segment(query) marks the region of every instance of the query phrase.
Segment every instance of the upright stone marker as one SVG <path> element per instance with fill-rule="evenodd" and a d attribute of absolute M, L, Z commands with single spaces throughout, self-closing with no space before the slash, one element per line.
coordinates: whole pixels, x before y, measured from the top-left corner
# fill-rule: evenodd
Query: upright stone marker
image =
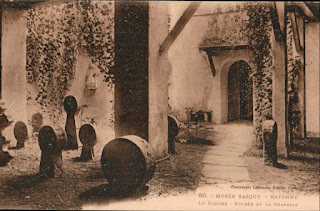
<path fill-rule="evenodd" d="M 17 140 L 16 150 L 17 149 L 22 148 L 26 145 L 23 144 L 28 140 L 28 132 L 27 127 L 25 123 L 21 121 L 19 121 L 15 124 L 14 129 L 14 135 Z"/>
<path fill-rule="evenodd" d="M 33 130 L 33 133 L 39 133 L 40 130 L 42 126 L 43 122 L 43 116 L 39 113 L 35 113 L 37 114 L 32 115 L 31 122 Z"/>
<path fill-rule="evenodd" d="M 178 135 L 179 129 L 178 121 L 173 117 L 172 116 L 168 116 L 168 153 L 170 154 L 174 154 L 175 152 L 175 140 L 174 140 L 177 135 Z"/>
<path fill-rule="evenodd" d="M 66 150 L 77 149 L 78 149 L 77 136 L 76 131 L 75 118 L 74 116 L 77 110 L 77 102 L 75 98 L 76 97 L 69 95 L 71 96 L 67 96 L 64 101 L 64 108 L 67 114 L 66 124 L 65 129 L 67 136 L 67 144 L 65 148 Z"/>
<path fill-rule="evenodd" d="M 94 156 L 94 152 L 93 148 L 97 141 L 96 131 L 93 126 L 89 124 L 84 124 L 86 125 L 82 125 L 79 131 L 79 138 L 81 142 L 83 145 L 80 158 L 81 161 L 85 161 L 92 160 Z"/>
<path fill-rule="evenodd" d="M 5 113 L 6 107 L 5 109 L 5 104 L 1 99 L 0 101 L 0 166 L 6 166 L 13 157 L 6 151 L 3 151 L 3 150 L 10 142 L 11 141 L 7 141 L 5 137 L 2 135 L 2 131 L 11 125 L 13 121 L 12 120 L 9 115 L 8 117 Z"/>
<path fill-rule="evenodd" d="M 40 176 L 45 177 L 49 177 L 49 178 L 61 176 L 63 172 L 62 165 L 63 161 L 62 160 L 62 151 L 66 144 L 67 140 L 65 133 L 63 129 L 59 127 L 44 126 L 40 130 L 38 138 L 39 145 L 42 152 L 41 155 L 40 168 L 39 172 Z"/>
<path fill-rule="evenodd" d="M 265 120 L 263 123 L 263 131 L 264 151 L 264 163 L 265 165 L 269 165 L 276 166 L 277 164 L 277 138 L 278 134 L 277 129 L 277 123 L 273 120 Z"/>

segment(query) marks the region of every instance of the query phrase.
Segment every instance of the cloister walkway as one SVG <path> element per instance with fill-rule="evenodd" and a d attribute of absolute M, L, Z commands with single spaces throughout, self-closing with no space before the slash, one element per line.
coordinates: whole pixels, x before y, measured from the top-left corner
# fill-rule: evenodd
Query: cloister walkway
<path fill-rule="evenodd" d="M 248 172 L 247 164 L 243 156 L 245 151 L 250 148 L 251 144 L 255 137 L 253 133 L 253 129 L 252 122 L 242 121 L 237 121 L 235 122 L 231 122 L 227 124 L 215 125 L 210 129 L 210 135 L 211 136 L 207 137 L 215 142 L 215 146 L 210 146 L 208 151 L 205 154 L 203 160 L 202 176 L 200 182 L 200 186 L 205 185 L 211 184 L 215 184 L 235 182 L 251 182 Z"/>

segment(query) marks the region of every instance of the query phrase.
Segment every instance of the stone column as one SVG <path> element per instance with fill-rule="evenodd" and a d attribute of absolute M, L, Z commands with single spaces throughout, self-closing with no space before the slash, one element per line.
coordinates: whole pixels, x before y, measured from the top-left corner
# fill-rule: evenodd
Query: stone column
<path fill-rule="evenodd" d="M 168 52 L 160 56 L 159 53 L 159 47 L 169 33 L 168 18 L 168 2 L 150 1 L 149 4 L 149 142 L 154 149 L 156 158 L 162 158 L 168 155 L 168 146 L 167 142 L 168 134 L 168 121 L 167 117 L 168 109 L 168 77 L 171 66 L 168 57 Z"/>
<path fill-rule="evenodd" d="M 136 135 L 148 141 L 154 149 L 156 158 L 160 158 L 167 155 L 167 118 L 168 96 L 167 90 L 168 70 L 169 63 L 166 54 L 159 56 L 159 48 L 168 33 L 168 20 L 166 3 L 162 2 L 115 2 L 115 63 L 116 67 L 115 82 L 115 129 L 116 137 L 128 135 Z"/>
<path fill-rule="evenodd" d="M 274 33 L 271 33 L 272 52 L 273 58 L 273 63 L 274 69 L 272 81 L 272 100 L 273 105 L 272 110 L 273 119 L 277 122 L 278 127 L 277 150 L 279 155 L 286 157 L 288 156 L 287 140 L 287 136 L 286 131 L 287 131 L 286 118 L 287 118 L 286 113 L 287 111 L 286 106 L 286 60 L 285 51 L 286 53 L 285 44 L 285 39 L 280 41 L 276 40 Z"/>
<path fill-rule="evenodd" d="M 1 79 L 2 81 L 2 98 L 7 107 L 7 113 L 11 115 L 14 121 L 20 121 L 27 122 L 26 107 L 26 68 L 25 70 L 26 62 L 26 37 L 27 33 L 26 22 L 27 10 L 22 10 L 2 8 L 2 28 L 1 51 L 2 73 Z M 13 123 L 8 132 L 8 139 L 14 140 L 13 131 Z"/>
<path fill-rule="evenodd" d="M 115 79 L 115 136 L 120 137 L 126 135 L 136 135 L 148 141 L 148 120 L 149 116 L 148 112 L 149 106 L 148 93 L 148 57 L 149 45 L 148 38 L 149 16 L 149 2 L 117 2 L 115 4 L 115 64 L 116 68 Z"/>

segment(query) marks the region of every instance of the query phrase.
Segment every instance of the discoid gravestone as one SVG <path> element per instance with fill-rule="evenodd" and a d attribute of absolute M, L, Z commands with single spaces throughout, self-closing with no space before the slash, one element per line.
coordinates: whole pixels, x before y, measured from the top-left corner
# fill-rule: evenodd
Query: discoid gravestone
<path fill-rule="evenodd" d="M 104 176 L 112 187 L 117 190 L 122 191 L 132 191 L 136 190 L 145 186 L 148 181 L 150 181 L 154 174 L 156 166 L 155 165 L 155 159 L 153 150 L 150 144 L 143 139 L 137 136 L 133 135 L 129 135 L 114 139 L 107 143 L 104 148 L 101 157 L 101 165 L 102 171 Z"/>
<path fill-rule="evenodd" d="M 179 132 L 179 128 L 178 121 L 172 116 L 168 116 L 168 153 L 170 154 L 174 154 L 175 152 L 175 140 L 174 140 L 176 136 L 177 136 Z"/>
<path fill-rule="evenodd" d="M 64 100 L 64 108 L 67 114 L 65 129 L 67 136 L 67 143 L 65 149 L 68 150 L 74 149 L 78 149 L 77 136 L 76 131 L 75 118 L 75 114 L 77 111 L 77 102 L 75 98 L 76 97 L 69 95 L 71 96 L 67 96 Z"/>
<path fill-rule="evenodd" d="M 33 130 L 33 133 L 39 133 L 40 130 L 42 126 L 43 122 L 43 116 L 39 113 L 35 113 L 37 114 L 32 115 L 31 122 Z"/>
<path fill-rule="evenodd" d="M 21 121 L 17 121 L 14 127 L 14 135 L 17 141 L 16 149 L 23 148 L 25 145 L 25 143 L 28 139 L 28 132 L 26 124 Z"/>
<path fill-rule="evenodd" d="M 83 144 L 81 153 L 80 157 L 80 161 L 85 161 L 92 160 L 94 156 L 94 152 L 93 148 L 94 146 L 97 142 L 97 138 L 96 131 L 92 125 L 88 124 L 83 124 L 85 125 L 82 125 L 79 131 L 79 138 L 82 144 Z"/>
<path fill-rule="evenodd" d="M 5 137 L 2 134 L 3 131 L 11 125 L 13 121 L 12 120 L 10 116 L 5 113 L 6 107 L 5 109 L 5 104 L 1 99 L 0 101 L 0 166 L 5 166 L 14 158 L 6 151 L 4 151 L 4 149 L 10 142 L 11 141 L 7 141 Z"/>
<path fill-rule="evenodd" d="M 62 127 L 58 127 L 45 126 L 40 129 L 38 139 L 39 144 L 41 151 L 41 157 L 39 173 L 41 177 L 49 177 L 49 178 L 61 176 L 63 172 L 62 165 L 63 164 L 62 157 L 62 151 L 66 144 L 67 140 L 65 133 Z"/>
<path fill-rule="evenodd" d="M 264 159 L 264 163 L 265 165 L 276 166 L 277 164 L 277 134 L 278 136 L 277 127 L 277 123 L 273 120 L 265 120 L 263 123 L 263 131 L 264 153 L 263 155 Z"/>

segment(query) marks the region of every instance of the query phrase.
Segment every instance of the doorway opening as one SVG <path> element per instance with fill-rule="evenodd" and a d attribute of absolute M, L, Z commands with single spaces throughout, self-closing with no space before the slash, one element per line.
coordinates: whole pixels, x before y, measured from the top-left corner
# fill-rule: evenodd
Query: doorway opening
<path fill-rule="evenodd" d="M 228 74 L 228 122 L 240 120 L 248 120 L 253 121 L 253 99 L 252 82 L 252 78 L 250 78 L 250 73 L 251 69 L 250 65 L 246 62 L 241 60 L 232 64 L 229 69 Z"/>

